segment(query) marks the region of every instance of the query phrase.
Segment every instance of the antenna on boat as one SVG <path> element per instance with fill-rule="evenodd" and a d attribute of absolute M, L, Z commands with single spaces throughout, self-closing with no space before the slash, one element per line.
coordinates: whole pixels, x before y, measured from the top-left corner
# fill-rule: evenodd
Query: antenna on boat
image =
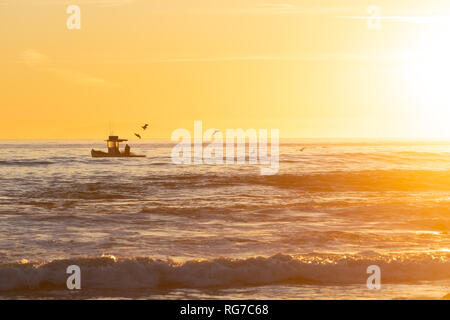
<path fill-rule="evenodd" d="M 110 137 L 112 135 L 114 135 L 113 130 L 111 128 L 111 123 L 109 120 L 109 133 Z"/>

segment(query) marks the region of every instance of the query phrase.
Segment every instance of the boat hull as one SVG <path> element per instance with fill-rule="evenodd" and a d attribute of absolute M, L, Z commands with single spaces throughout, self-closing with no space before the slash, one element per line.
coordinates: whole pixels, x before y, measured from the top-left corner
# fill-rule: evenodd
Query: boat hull
<path fill-rule="evenodd" d="M 128 154 L 121 153 L 119 154 L 110 154 L 105 152 L 92 149 L 91 152 L 91 156 L 94 158 L 112 158 L 140 158 L 147 157 L 144 155 L 137 155 L 132 153 Z"/>

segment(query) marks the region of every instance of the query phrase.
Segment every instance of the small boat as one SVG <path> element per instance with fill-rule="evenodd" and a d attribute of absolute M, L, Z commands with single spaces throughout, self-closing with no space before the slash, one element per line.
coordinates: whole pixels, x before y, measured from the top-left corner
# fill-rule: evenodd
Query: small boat
<path fill-rule="evenodd" d="M 119 144 L 120 142 L 129 141 L 126 139 L 121 139 L 120 140 L 118 136 L 109 136 L 108 140 L 104 140 L 107 142 L 108 152 L 100 151 L 92 149 L 91 152 L 91 156 L 95 158 L 112 157 L 147 157 L 144 155 L 137 155 L 130 152 L 130 147 L 127 145 L 122 153 L 119 149 Z"/>

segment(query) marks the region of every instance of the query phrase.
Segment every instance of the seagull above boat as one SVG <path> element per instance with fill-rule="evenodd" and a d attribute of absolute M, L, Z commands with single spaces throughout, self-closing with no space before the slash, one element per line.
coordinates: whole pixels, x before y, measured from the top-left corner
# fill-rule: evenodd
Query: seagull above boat
<path fill-rule="evenodd" d="M 143 130 L 146 130 L 149 125 L 148 124 L 144 124 L 146 125 L 142 126 Z"/>
<path fill-rule="evenodd" d="M 141 136 L 139 134 L 135 133 L 135 136 L 139 138 L 140 140 L 141 138 Z"/>

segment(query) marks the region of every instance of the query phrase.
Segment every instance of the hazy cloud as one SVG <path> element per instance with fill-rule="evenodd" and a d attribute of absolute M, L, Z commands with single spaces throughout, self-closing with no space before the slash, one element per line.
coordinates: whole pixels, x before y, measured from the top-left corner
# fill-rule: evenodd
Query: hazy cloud
<path fill-rule="evenodd" d="M 271 55 L 247 56 L 211 57 L 185 58 L 153 59 L 147 60 L 136 60 L 135 63 L 184 63 L 207 62 L 211 62 L 256 61 L 277 61 L 281 62 L 285 61 L 289 62 L 315 61 L 388 61 L 401 60 L 405 58 L 403 55 L 397 55 L 393 54 L 389 55 L 370 55 L 354 53 L 319 53 L 315 54 L 303 54 L 292 56 L 269 56 Z"/>
<path fill-rule="evenodd" d="M 355 8 L 346 6 L 318 7 L 301 7 L 286 3 L 266 3 L 253 6 L 245 6 L 233 8 L 197 8 L 190 10 L 191 13 L 198 14 L 219 14 L 242 15 L 332 15 L 349 13 L 354 12 Z"/>
<path fill-rule="evenodd" d="M 72 4 L 81 5 L 94 5 L 106 7 L 111 6 L 118 6 L 127 5 L 138 1 L 140 0 L 75 0 L 77 1 L 71 0 L 0 0 L 0 5 L 17 4 L 41 5 L 68 5 Z"/>
<path fill-rule="evenodd" d="M 440 16 L 441 17 L 423 16 L 401 16 L 403 15 L 387 16 L 371 17 L 369 15 L 365 16 L 339 16 L 338 18 L 344 19 L 365 20 L 370 18 L 374 19 L 378 19 L 381 21 L 403 22 L 406 23 L 414 23 L 423 24 L 421 23 L 430 24 L 448 24 L 450 20 L 450 17 L 446 17 Z"/>
<path fill-rule="evenodd" d="M 37 66 L 45 63 L 49 60 L 47 56 L 33 49 L 27 49 L 29 50 L 25 50 L 21 55 L 26 65 L 31 66 Z"/>
<path fill-rule="evenodd" d="M 58 78 L 80 85 L 93 86 L 99 86 L 116 87 L 119 85 L 106 81 L 105 79 L 97 77 L 70 69 L 57 67 L 53 66 L 49 57 L 33 49 L 29 49 L 24 51 L 21 55 L 24 63 L 28 66 L 40 71 L 49 73 L 53 75 Z"/>

